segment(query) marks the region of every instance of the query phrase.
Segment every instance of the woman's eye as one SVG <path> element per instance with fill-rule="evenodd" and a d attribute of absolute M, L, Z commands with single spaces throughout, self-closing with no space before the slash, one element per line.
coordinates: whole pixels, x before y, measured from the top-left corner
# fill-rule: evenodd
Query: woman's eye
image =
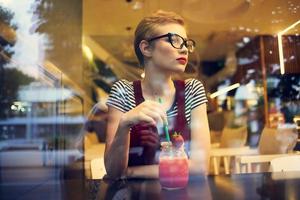
<path fill-rule="evenodd" d="M 172 42 L 176 43 L 180 43 L 181 41 L 181 39 L 180 38 L 175 36 L 176 37 L 172 37 Z"/>

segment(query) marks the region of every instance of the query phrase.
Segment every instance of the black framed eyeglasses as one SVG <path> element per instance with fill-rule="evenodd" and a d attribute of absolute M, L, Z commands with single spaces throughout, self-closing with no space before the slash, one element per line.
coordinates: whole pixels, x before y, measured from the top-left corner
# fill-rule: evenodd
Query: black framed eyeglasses
<path fill-rule="evenodd" d="M 146 41 L 150 42 L 164 37 L 168 37 L 168 40 L 171 45 L 175 48 L 178 49 L 182 49 L 184 45 L 187 48 L 190 53 L 192 53 L 194 51 L 196 44 L 194 40 L 190 39 L 186 39 L 179 35 L 174 33 L 168 33 L 166 34 L 152 38 L 151 38 Z"/>

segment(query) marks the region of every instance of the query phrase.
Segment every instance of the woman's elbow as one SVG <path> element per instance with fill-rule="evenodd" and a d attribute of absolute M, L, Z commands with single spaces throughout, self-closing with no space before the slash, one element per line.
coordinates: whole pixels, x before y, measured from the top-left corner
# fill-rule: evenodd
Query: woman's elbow
<path fill-rule="evenodd" d="M 106 158 L 104 159 L 104 163 L 106 171 L 107 174 L 106 174 L 109 179 L 115 179 L 113 180 L 121 178 L 125 173 L 126 169 L 126 166 L 122 166 L 122 165 L 116 163 L 112 163 L 110 159 Z"/>
<path fill-rule="evenodd" d="M 119 172 L 121 171 L 111 170 L 107 170 L 106 178 L 113 180 L 117 180 L 121 178 L 122 177 L 122 173 Z"/>

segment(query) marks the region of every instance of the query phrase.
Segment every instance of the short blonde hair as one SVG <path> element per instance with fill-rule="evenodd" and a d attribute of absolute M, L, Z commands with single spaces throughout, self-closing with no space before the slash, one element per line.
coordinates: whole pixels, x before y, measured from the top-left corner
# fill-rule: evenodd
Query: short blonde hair
<path fill-rule="evenodd" d="M 141 66 L 144 66 L 144 56 L 141 51 L 139 47 L 139 45 L 142 40 L 146 40 L 154 36 L 156 27 L 161 26 L 159 25 L 164 25 L 172 23 L 178 24 L 184 26 L 184 19 L 179 15 L 173 12 L 170 12 L 159 10 L 148 16 L 144 18 L 143 18 L 137 26 L 135 31 L 134 44 L 134 49 L 137 57 Z"/>

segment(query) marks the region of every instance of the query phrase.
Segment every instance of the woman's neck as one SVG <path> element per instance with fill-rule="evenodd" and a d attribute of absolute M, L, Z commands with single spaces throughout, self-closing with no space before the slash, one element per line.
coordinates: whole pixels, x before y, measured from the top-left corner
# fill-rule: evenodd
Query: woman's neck
<path fill-rule="evenodd" d="M 174 94 L 175 88 L 173 82 L 171 78 L 171 75 L 167 75 L 163 73 L 156 73 L 152 71 L 151 72 L 146 69 L 145 70 L 145 76 L 143 80 L 142 81 L 142 89 L 144 94 L 146 94 L 146 96 L 150 96 L 154 99 L 159 98 L 163 98 L 171 95 Z"/>

